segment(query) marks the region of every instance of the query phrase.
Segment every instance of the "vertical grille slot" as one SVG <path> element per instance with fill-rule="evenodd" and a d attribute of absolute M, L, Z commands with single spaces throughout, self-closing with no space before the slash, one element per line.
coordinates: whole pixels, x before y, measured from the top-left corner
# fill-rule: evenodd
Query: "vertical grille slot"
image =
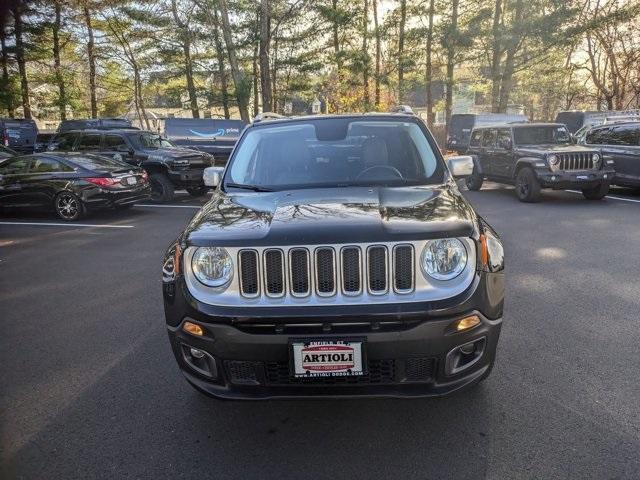
<path fill-rule="evenodd" d="M 593 161 L 591 153 L 568 153 L 564 154 L 560 154 L 559 156 L 561 160 L 560 166 L 561 170 L 587 170 L 593 168 Z"/>
<path fill-rule="evenodd" d="M 249 250 L 242 250 L 239 255 L 240 285 L 242 295 L 249 297 L 256 297 L 259 293 L 259 282 L 258 259 L 257 251 Z"/>
<path fill-rule="evenodd" d="M 318 295 L 323 296 L 330 296 L 334 294 L 336 290 L 336 284 L 335 265 L 334 252 L 332 248 L 318 248 L 316 251 L 316 286 Z"/>
<path fill-rule="evenodd" d="M 368 279 L 369 291 L 373 294 L 384 294 L 387 290 L 387 278 L 388 274 L 387 263 L 387 249 L 383 246 L 373 246 L 368 248 Z"/>
<path fill-rule="evenodd" d="M 343 292 L 347 295 L 356 295 L 360 293 L 362 288 L 361 271 L 361 260 L 360 249 L 357 247 L 346 247 L 342 249 L 342 284 Z"/>
<path fill-rule="evenodd" d="M 264 256 L 265 282 L 265 287 L 267 295 L 275 297 L 284 295 L 284 267 L 283 254 L 281 250 L 272 249 L 265 251 Z"/>
<path fill-rule="evenodd" d="M 394 287 L 396 292 L 401 293 L 407 293 L 413 291 L 414 275 L 414 262 L 413 247 L 410 245 L 401 245 L 394 247 L 394 259 L 393 263 L 394 267 Z"/>
<path fill-rule="evenodd" d="M 289 251 L 290 287 L 293 296 L 305 296 L 310 293 L 309 260 L 309 255 L 306 249 L 297 248 Z"/>

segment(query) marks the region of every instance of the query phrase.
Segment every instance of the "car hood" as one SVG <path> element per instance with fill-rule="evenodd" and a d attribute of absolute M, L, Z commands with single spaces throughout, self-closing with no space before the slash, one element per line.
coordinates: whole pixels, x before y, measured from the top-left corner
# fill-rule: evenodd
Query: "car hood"
<path fill-rule="evenodd" d="M 429 186 L 393 188 L 383 187 L 354 187 L 335 189 L 307 189 L 273 192 L 216 193 L 210 202 L 201 209 L 192 220 L 184 233 L 183 240 L 186 245 L 205 246 L 281 246 L 307 244 L 362 243 L 415 240 L 459 236 L 476 236 L 476 214 L 454 185 Z"/>
<path fill-rule="evenodd" d="M 551 153 L 592 153 L 597 151 L 597 150 L 580 145 L 572 144 L 565 145 L 551 144 L 541 144 L 543 145 L 519 146 L 516 147 L 516 152 L 522 154 L 540 156 Z"/>
<path fill-rule="evenodd" d="M 149 158 L 158 158 L 166 160 L 185 158 L 192 157 L 197 157 L 207 155 L 199 151 L 187 148 L 177 147 L 173 147 L 169 148 L 165 147 L 164 148 L 150 149 L 143 149 L 142 151 L 147 154 Z"/>

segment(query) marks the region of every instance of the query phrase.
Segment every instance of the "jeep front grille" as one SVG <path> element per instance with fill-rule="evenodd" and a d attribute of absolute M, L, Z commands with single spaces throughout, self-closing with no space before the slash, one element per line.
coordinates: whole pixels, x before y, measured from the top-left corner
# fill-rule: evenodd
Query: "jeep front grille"
<path fill-rule="evenodd" d="M 263 294 L 269 297 L 280 297 L 286 295 L 297 297 L 305 297 L 312 293 L 319 297 L 330 297 L 339 293 L 350 296 L 361 294 L 363 287 L 363 273 L 366 272 L 366 287 L 371 295 L 382 295 L 388 292 L 391 284 L 397 294 L 410 293 L 414 288 L 414 247 L 408 243 L 391 247 L 383 245 L 373 245 L 368 247 L 350 246 L 339 248 L 320 246 L 310 250 L 300 247 L 267 249 L 263 252 L 260 270 L 257 266 L 260 257 L 255 250 L 239 250 L 240 289 L 243 296 L 251 298 Z M 264 283 L 264 292 L 259 292 L 260 284 Z M 259 281 L 261 272 L 263 281 Z"/>
<path fill-rule="evenodd" d="M 557 155 L 560 160 L 560 170 L 587 170 L 593 168 L 593 162 L 592 153 L 562 153 Z"/>
<path fill-rule="evenodd" d="M 468 258 L 467 265 L 461 274 L 452 280 L 444 282 L 433 279 L 421 271 L 420 258 L 428 240 L 343 244 L 315 244 L 284 246 L 225 247 L 233 261 L 233 275 L 228 285 L 221 289 L 209 287 L 198 280 L 193 271 L 192 262 L 198 247 L 189 245 L 184 252 L 184 277 L 190 294 L 199 301 L 212 305 L 242 308 L 257 307 L 288 307 L 354 305 L 425 302 L 451 298 L 462 293 L 472 284 L 476 270 L 476 246 L 473 238 L 459 237 L 465 246 Z"/>

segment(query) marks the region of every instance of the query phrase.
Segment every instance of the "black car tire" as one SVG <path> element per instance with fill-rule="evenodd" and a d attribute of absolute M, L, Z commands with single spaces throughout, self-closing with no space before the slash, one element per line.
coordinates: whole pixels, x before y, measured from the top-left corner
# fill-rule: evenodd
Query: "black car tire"
<path fill-rule="evenodd" d="M 189 194 L 190 195 L 194 197 L 200 197 L 205 195 L 208 191 L 208 187 L 204 186 L 199 186 L 197 187 L 187 187 L 186 189 Z"/>
<path fill-rule="evenodd" d="M 59 218 L 65 221 L 76 221 L 82 218 L 86 212 L 86 207 L 80 198 L 72 192 L 64 191 L 55 196 L 54 203 L 54 209 Z"/>
<path fill-rule="evenodd" d="M 469 191 L 477 191 L 481 189 L 484 179 L 483 177 L 475 172 L 473 174 L 465 178 L 465 184 Z"/>
<path fill-rule="evenodd" d="M 166 175 L 162 173 L 152 173 L 150 176 L 151 191 L 152 189 L 151 197 L 152 201 L 164 203 L 173 200 L 175 190 L 174 186 Z"/>
<path fill-rule="evenodd" d="M 582 189 L 582 193 L 584 197 L 588 200 L 600 200 L 606 196 L 609 191 L 609 183 L 602 183 L 595 187 Z"/>
<path fill-rule="evenodd" d="M 527 202 L 531 203 L 540 201 L 541 195 L 541 187 L 532 169 L 527 167 L 525 167 L 518 171 L 516 178 L 516 184 L 515 188 L 518 199 L 523 202 Z"/>

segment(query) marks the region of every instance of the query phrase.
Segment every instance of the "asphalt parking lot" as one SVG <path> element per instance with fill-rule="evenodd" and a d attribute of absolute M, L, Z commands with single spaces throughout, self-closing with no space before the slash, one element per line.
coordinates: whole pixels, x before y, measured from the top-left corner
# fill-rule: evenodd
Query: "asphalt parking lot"
<path fill-rule="evenodd" d="M 504 324 L 493 375 L 478 388 L 448 398 L 424 400 L 375 400 L 223 402 L 205 398 L 185 383 L 173 359 L 165 333 L 160 284 L 161 255 L 202 203 L 182 195 L 173 206 L 138 206 L 126 212 L 106 212 L 89 217 L 81 226 L 60 224 L 53 216 L 37 214 L 0 217 L 0 368 L 3 392 L 0 396 L 2 479 L 103 478 L 535 478 L 640 479 L 640 330 L 640 196 L 617 190 L 604 202 L 588 202 L 573 192 L 544 192 L 544 203 L 520 204 L 510 189 L 489 183 L 482 191 L 466 193 L 481 215 L 502 235 L 507 254 L 508 284 Z"/>

